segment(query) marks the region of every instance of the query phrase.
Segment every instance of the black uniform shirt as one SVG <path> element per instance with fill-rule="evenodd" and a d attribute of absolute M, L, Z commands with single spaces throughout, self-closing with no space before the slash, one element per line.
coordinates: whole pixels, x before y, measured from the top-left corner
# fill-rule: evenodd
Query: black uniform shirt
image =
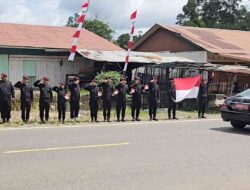
<path fill-rule="evenodd" d="M 15 88 L 19 88 L 21 92 L 21 98 L 20 96 L 21 101 L 32 102 L 33 100 L 33 88 L 29 85 L 27 83 L 27 85 L 19 81 L 20 82 L 17 82 L 14 86 Z"/>
<path fill-rule="evenodd" d="M 99 87 L 97 86 L 90 85 L 86 87 L 85 88 L 86 91 L 87 89 L 90 93 L 90 99 L 91 103 L 93 101 L 98 101 L 98 95 Z"/>
<path fill-rule="evenodd" d="M 41 84 L 39 79 L 38 82 L 37 80 L 34 84 L 34 86 L 40 89 L 40 101 L 48 102 L 52 102 L 53 98 L 53 96 L 52 89 L 50 85 L 46 85 L 42 83 Z"/>
<path fill-rule="evenodd" d="M 69 89 L 71 94 L 70 99 L 70 101 L 80 101 L 80 85 L 73 82 L 74 83 L 70 83 L 68 86 Z"/>
<path fill-rule="evenodd" d="M 128 89 L 127 85 L 123 84 L 119 83 L 121 84 L 119 84 L 116 86 L 116 90 L 118 90 L 119 94 L 118 92 L 117 99 L 119 101 L 124 101 L 122 102 L 126 101 L 126 95 L 128 91 Z"/>
<path fill-rule="evenodd" d="M 101 86 L 103 91 L 103 96 L 102 96 L 104 100 L 109 100 L 107 101 L 111 100 L 113 92 L 113 88 L 111 84 L 103 83 L 99 86 Z"/>
<path fill-rule="evenodd" d="M 132 100 L 135 101 L 141 101 L 141 98 L 143 90 L 143 86 L 141 84 L 137 84 L 135 83 L 131 85 L 131 89 L 135 89 L 135 91 L 132 95 Z"/>
<path fill-rule="evenodd" d="M 169 100 L 174 101 L 172 100 L 176 100 L 176 87 L 175 86 L 171 86 L 169 90 L 169 94 L 168 94 L 169 96 Z"/>
<path fill-rule="evenodd" d="M 11 82 L 2 80 L 0 80 L 0 101 L 11 101 L 11 97 L 14 98 L 15 98 L 15 95 L 14 88 Z"/>
<path fill-rule="evenodd" d="M 154 83 L 150 82 L 149 85 L 149 100 L 152 101 L 157 101 L 155 102 L 159 101 L 159 100 L 160 96 L 159 98 L 160 93 L 159 89 L 159 85 L 158 85 Z"/>
<path fill-rule="evenodd" d="M 63 88 L 55 86 L 54 88 L 53 86 L 53 91 L 55 91 L 58 95 L 57 103 L 58 102 L 60 104 L 62 104 L 66 103 L 66 98 L 65 97 L 67 93 L 67 91 L 65 87 L 63 90 Z"/>
<path fill-rule="evenodd" d="M 198 98 L 207 98 L 208 94 L 208 88 L 210 84 L 212 81 L 212 79 L 211 79 L 206 83 L 208 84 L 200 84 L 198 95 Z"/>

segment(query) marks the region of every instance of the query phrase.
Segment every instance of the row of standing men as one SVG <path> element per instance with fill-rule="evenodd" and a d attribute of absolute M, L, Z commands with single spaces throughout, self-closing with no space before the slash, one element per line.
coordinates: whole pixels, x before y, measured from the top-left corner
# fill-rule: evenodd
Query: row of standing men
<path fill-rule="evenodd" d="M 126 104 L 126 97 L 127 93 L 132 95 L 131 111 L 132 121 L 140 121 L 140 112 L 142 104 L 142 94 L 148 91 L 149 109 L 149 115 L 150 121 L 154 120 L 157 121 L 157 108 L 160 101 L 160 90 L 158 84 L 157 77 L 153 77 L 149 83 L 145 85 L 142 84 L 140 78 L 136 77 L 134 81 L 128 88 L 126 78 L 122 77 L 119 84 L 114 88 L 112 85 L 112 78 L 106 78 L 99 86 L 94 78 L 89 85 L 85 85 L 84 89 L 89 91 L 90 93 L 89 105 L 91 114 L 91 120 L 94 122 L 98 122 L 98 110 L 99 106 L 98 101 L 101 97 L 103 101 L 103 116 L 105 122 L 110 122 L 112 103 L 112 97 L 116 96 L 116 107 L 117 121 L 125 122 Z M 66 112 L 66 103 L 69 98 L 70 104 L 70 118 L 74 120 L 78 118 L 80 107 L 80 81 L 79 77 L 74 77 L 73 82 L 66 84 L 61 82 L 59 85 L 52 88 L 49 84 L 49 78 L 45 76 L 42 79 L 35 81 L 34 86 L 40 89 L 39 108 L 41 123 L 46 123 L 49 119 L 50 105 L 53 99 L 53 95 L 52 91 L 56 92 L 58 96 L 57 100 L 58 116 L 59 121 L 63 123 L 65 122 Z M 26 124 L 29 120 L 30 116 L 31 105 L 33 101 L 33 89 L 29 84 L 29 76 L 23 76 L 23 80 L 18 82 L 13 86 L 7 79 L 7 75 L 2 72 L 0 83 L 0 107 L 1 117 L 4 123 L 9 121 L 11 117 L 11 103 L 15 96 L 14 87 L 20 89 L 21 93 L 21 118 Z M 169 104 L 168 115 L 169 119 L 176 119 L 176 92 L 174 80 L 170 79 L 169 100 Z M 207 95 L 207 81 L 204 80 L 201 85 L 198 98 L 199 100 L 199 118 L 204 118 L 205 106 Z M 70 92 L 70 96 L 68 96 L 68 91 Z M 173 114 L 171 118 L 171 113 Z"/>

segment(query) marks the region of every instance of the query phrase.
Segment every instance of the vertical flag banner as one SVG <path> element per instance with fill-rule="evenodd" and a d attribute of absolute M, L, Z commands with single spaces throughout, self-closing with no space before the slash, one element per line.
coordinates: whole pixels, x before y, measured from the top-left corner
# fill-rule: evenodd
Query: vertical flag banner
<path fill-rule="evenodd" d="M 197 98 L 198 95 L 201 78 L 200 74 L 199 76 L 188 78 L 175 78 L 174 80 L 176 88 L 176 102 L 180 102 L 184 100 L 185 99 L 190 99 Z"/>
<path fill-rule="evenodd" d="M 128 43 L 128 47 L 127 56 L 126 55 L 124 70 L 122 71 L 126 72 L 128 66 L 130 53 L 131 51 L 131 49 L 134 43 L 133 38 L 134 38 L 135 24 L 137 15 L 137 11 L 136 11 L 134 12 L 133 12 L 130 18 L 131 22 L 132 22 L 132 26 L 130 34 L 130 38 Z"/>
<path fill-rule="evenodd" d="M 78 25 L 78 26 L 75 33 L 74 33 L 73 37 L 73 41 L 71 49 L 69 59 L 67 60 L 72 61 L 74 61 L 75 55 L 76 55 L 77 47 L 82 28 L 84 23 L 87 11 L 88 11 L 90 0 L 86 0 L 86 1 L 82 6 L 81 12 L 78 14 L 80 15 L 77 21 Z"/>

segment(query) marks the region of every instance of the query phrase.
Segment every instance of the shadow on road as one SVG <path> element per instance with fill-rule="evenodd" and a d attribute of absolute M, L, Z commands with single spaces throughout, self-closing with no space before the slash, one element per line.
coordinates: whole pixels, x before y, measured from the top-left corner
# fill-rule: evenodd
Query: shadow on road
<path fill-rule="evenodd" d="M 250 128 L 239 129 L 235 129 L 230 126 L 231 127 L 224 127 L 216 128 L 212 128 L 209 130 L 217 131 L 221 132 L 234 134 L 245 135 L 250 136 Z"/>

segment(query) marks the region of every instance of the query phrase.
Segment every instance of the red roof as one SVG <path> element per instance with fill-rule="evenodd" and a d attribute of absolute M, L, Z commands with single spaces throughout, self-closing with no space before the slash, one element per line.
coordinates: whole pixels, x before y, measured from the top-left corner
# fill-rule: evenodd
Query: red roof
<path fill-rule="evenodd" d="M 246 31 L 232 30 L 221 29 L 203 28 L 193 27 L 179 26 L 175 26 L 161 25 L 157 24 L 147 32 L 138 43 L 135 44 L 134 48 L 135 48 L 142 43 L 150 36 L 154 34 L 154 32 L 160 28 L 170 31 L 187 40 L 207 51 L 213 53 L 219 54 L 227 57 L 244 60 L 246 61 L 250 61 L 250 32 Z"/>
<path fill-rule="evenodd" d="M 72 37 L 76 28 L 68 27 L 43 26 L 35 25 L 13 24 L 5 23 L 0 23 L 0 47 L 11 47 L 40 48 L 61 49 L 65 49 L 70 50 L 72 42 Z M 78 47 L 79 49 L 100 50 L 113 51 L 124 50 L 111 42 L 87 30 L 83 29 L 81 33 L 81 37 L 80 38 Z"/>
<path fill-rule="evenodd" d="M 246 31 L 234 30 L 219 29 L 205 28 L 192 27 L 174 26 L 160 25 L 166 29 L 179 34 L 183 37 L 194 43 L 199 46 L 211 52 L 218 53 L 249 53 L 250 51 L 250 32 Z"/>

